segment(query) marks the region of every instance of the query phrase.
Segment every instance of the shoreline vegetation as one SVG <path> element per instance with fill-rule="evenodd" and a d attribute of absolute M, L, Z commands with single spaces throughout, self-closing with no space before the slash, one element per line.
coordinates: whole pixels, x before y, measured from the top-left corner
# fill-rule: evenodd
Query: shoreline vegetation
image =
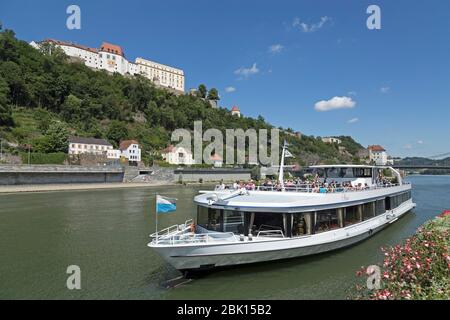
<path fill-rule="evenodd" d="M 425 223 L 411 236 L 402 243 L 394 246 L 381 248 L 384 258 L 382 265 L 378 266 L 363 267 L 356 272 L 357 276 L 368 280 L 365 284 L 356 284 L 356 299 L 383 300 L 450 300 L 450 294 L 450 210 L 446 210 L 434 219 Z M 374 272 L 379 268 L 381 279 L 379 289 L 369 290 L 368 287 L 375 284 Z"/>

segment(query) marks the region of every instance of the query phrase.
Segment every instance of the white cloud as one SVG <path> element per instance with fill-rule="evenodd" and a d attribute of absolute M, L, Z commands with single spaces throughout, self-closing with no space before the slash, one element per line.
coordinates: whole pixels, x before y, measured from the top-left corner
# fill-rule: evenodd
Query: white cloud
<path fill-rule="evenodd" d="M 319 22 L 311 24 L 308 24 L 304 22 L 302 22 L 299 18 L 295 18 L 292 24 L 292 26 L 299 29 L 303 32 L 307 33 L 314 32 L 318 30 L 324 26 L 327 22 L 331 21 L 331 18 L 326 16 L 322 16 L 324 17 L 321 17 Z"/>
<path fill-rule="evenodd" d="M 418 139 L 417 144 L 423 144 L 424 143 L 423 140 L 419 140 Z"/>
<path fill-rule="evenodd" d="M 353 98 L 344 96 L 342 97 L 338 97 L 336 96 L 329 100 L 324 100 L 320 101 L 315 104 L 315 110 L 318 111 L 322 112 L 327 111 L 338 109 L 342 109 L 353 108 L 356 104 L 357 103 L 351 99 Z"/>
<path fill-rule="evenodd" d="M 226 94 L 227 93 L 231 93 L 236 91 L 236 88 L 231 86 L 227 87 L 225 89 Z"/>
<path fill-rule="evenodd" d="M 404 149 L 408 149 L 408 150 L 412 149 L 412 145 L 410 144 L 406 144 L 405 146 L 404 144 Z"/>
<path fill-rule="evenodd" d="M 348 94 L 350 96 L 355 96 L 358 94 L 354 91 L 349 91 Z"/>
<path fill-rule="evenodd" d="M 359 118 L 353 118 L 349 120 L 346 122 L 350 124 L 355 123 L 359 121 Z"/>
<path fill-rule="evenodd" d="M 284 46 L 280 44 L 274 44 L 269 47 L 269 53 L 273 54 L 277 54 L 282 52 L 284 50 Z"/>
<path fill-rule="evenodd" d="M 253 67 L 248 68 L 242 67 L 234 71 L 235 74 L 243 77 L 246 78 L 252 75 L 259 73 L 260 70 L 257 68 L 257 64 L 255 63 L 251 66 Z"/>
<path fill-rule="evenodd" d="M 382 87 L 380 88 L 380 92 L 385 94 L 390 92 L 391 88 L 387 86 L 386 87 Z"/>

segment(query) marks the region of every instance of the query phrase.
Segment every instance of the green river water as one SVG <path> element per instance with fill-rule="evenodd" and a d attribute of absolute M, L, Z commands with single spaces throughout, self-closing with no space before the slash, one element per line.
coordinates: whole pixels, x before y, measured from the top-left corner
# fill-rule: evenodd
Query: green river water
<path fill-rule="evenodd" d="M 382 259 L 379 248 L 384 245 L 394 244 L 414 233 L 418 226 L 440 213 L 444 209 L 450 209 L 450 176 L 412 176 L 407 179 L 413 183 L 413 199 L 417 204 L 417 208 L 389 227 L 368 240 L 349 248 L 316 256 L 284 261 L 237 267 L 218 271 L 175 287 L 167 287 L 167 281 L 181 275 L 147 247 L 149 233 L 154 232 L 154 193 L 177 197 L 178 212 L 161 216 L 159 222 L 160 228 L 183 222 L 187 218 L 192 218 L 195 211 L 192 199 L 201 188 L 184 186 L 131 189 L 116 189 L 110 190 L 0 195 L 0 299 L 216 299 L 329 299 L 346 298 L 354 286 L 355 272 L 361 266 L 376 263 Z M 70 291 L 66 287 L 68 265 L 78 265 L 81 269 L 81 290 Z"/>

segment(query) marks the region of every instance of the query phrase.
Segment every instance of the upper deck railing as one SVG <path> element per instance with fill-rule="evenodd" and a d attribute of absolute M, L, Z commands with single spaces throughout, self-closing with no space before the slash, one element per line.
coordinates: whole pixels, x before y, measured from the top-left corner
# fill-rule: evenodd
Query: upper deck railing
<path fill-rule="evenodd" d="M 354 192 L 365 191 L 372 190 L 383 189 L 401 186 L 402 185 L 408 185 L 411 183 L 405 182 L 401 184 L 393 184 L 381 185 L 383 184 L 368 186 L 351 186 L 353 187 L 339 185 L 335 186 L 319 186 L 311 184 L 301 184 L 289 185 L 285 186 L 283 190 L 278 186 L 256 186 L 253 188 L 246 188 L 247 190 L 252 191 L 264 191 L 279 192 L 283 191 L 287 192 L 317 193 L 331 193 Z M 215 191 L 223 190 L 220 186 L 216 186 Z M 228 190 L 236 190 L 235 188 L 229 187 Z"/>

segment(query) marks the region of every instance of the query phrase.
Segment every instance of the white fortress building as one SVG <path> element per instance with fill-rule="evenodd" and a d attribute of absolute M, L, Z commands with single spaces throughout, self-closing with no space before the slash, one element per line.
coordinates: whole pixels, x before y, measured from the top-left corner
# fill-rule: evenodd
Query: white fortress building
<path fill-rule="evenodd" d="M 120 46 L 104 42 L 99 49 L 91 48 L 73 43 L 50 39 L 37 43 L 33 41 L 29 44 L 38 50 L 42 43 L 51 43 L 57 46 L 63 50 L 67 56 L 83 61 L 85 65 L 93 69 L 104 70 L 113 73 L 117 72 L 123 75 L 141 75 L 149 79 L 158 86 L 172 89 L 177 91 L 184 92 L 185 82 L 184 71 L 180 69 L 165 65 L 141 58 L 137 58 L 134 63 L 127 60 L 123 50 Z"/>

